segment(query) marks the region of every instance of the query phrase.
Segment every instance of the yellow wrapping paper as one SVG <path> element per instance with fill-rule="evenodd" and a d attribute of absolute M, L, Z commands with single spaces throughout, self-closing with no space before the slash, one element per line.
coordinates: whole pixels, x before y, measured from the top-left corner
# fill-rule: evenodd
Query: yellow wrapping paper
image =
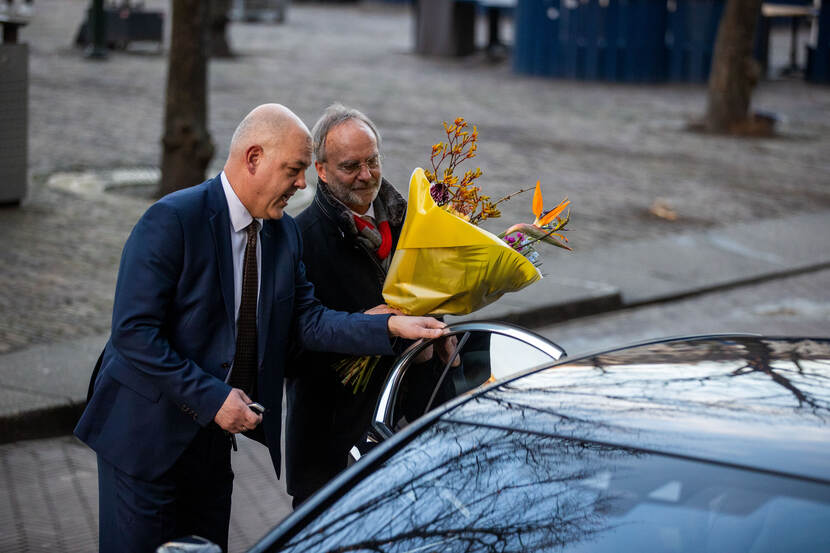
<path fill-rule="evenodd" d="M 383 296 L 387 304 L 411 315 L 442 314 L 464 315 L 477 310 L 495 301 L 505 293 L 519 290 L 541 278 L 538 269 L 523 256 L 494 235 L 457 217 L 435 204 L 429 192 L 430 185 L 422 168 L 417 168 L 411 177 L 407 212 L 400 238 L 383 287 Z"/>

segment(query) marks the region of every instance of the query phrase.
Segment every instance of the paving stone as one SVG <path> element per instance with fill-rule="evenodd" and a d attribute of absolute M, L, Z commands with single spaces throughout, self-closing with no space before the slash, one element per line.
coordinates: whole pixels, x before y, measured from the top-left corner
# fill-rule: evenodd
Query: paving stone
<path fill-rule="evenodd" d="M 48 439 L 24 441 L 0 446 L 0 551 L 11 553 L 41 551 L 74 553 L 97 550 L 97 472 L 95 454 L 72 436 Z M 239 451 L 232 456 L 235 477 L 229 550 L 233 552 L 244 551 L 259 539 L 272 527 L 290 513 L 290 497 L 286 495 L 283 483 L 277 480 L 266 448 L 242 436 L 239 441 Z"/>

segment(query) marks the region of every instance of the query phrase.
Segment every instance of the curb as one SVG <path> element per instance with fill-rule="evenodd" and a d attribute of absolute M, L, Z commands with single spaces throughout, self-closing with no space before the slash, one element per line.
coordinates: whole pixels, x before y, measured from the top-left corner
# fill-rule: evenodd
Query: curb
<path fill-rule="evenodd" d="M 48 438 L 71 434 L 85 407 L 85 402 L 80 403 L 74 403 L 22 412 L 16 414 L 0 416 L 0 444 L 4 444 L 18 441 Z"/>

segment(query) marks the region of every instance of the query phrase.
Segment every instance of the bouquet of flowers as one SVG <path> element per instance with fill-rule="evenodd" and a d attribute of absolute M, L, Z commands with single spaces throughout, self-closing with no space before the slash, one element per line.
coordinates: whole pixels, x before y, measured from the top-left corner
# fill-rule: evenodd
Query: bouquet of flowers
<path fill-rule="evenodd" d="M 384 284 L 383 297 L 389 305 L 411 315 L 440 314 L 464 315 L 477 310 L 500 298 L 504 293 L 517 291 L 541 278 L 539 254 L 535 247 L 541 241 L 571 251 L 563 232 L 570 218 L 569 211 L 563 214 L 570 203 L 566 198 L 551 210 L 544 212 L 540 181 L 536 183 L 532 209 L 536 218 L 534 222 L 514 224 L 497 236 L 479 227 L 480 221 L 501 216 L 497 205 L 530 189 L 519 190 L 494 202 L 475 183 L 482 173 L 480 168 L 466 171 L 460 179 L 454 173 L 460 164 L 476 155 L 478 132 L 461 117 L 451 124 L 443 123 L 448 141 L 433 145 L 431 158 L 432 170 L 415 169 L 410 182 L 408 210 L 396 251 Z"/>
<path fill-rule="evenodd" d="M 460 164 L 476 155 L 478 132 L 461 117 L 450 124 L 443 122 L 448 141 L 432 145 L 431 170 L 415 169 L 410 180 L 407 214 L 383 288 L 383 296 L 388 305 L 411 315 L 469 314 L 493 302 L 506 293 L 520 290 L 541 278 L 539 254 L 535 247 L 540 241 L 571 251 L 563 232 L 570 218 L 567 197 L 551 210 L 544 211 L 541 184 L 537 180 L 532 205 L 535 222 L 514 224 L 497 236 L 479 227 L 480 221 L 501 216 L 498 205 L 530 189 L 521 189 L 494 202 L 474 183 L 482 174 L 481 169 L 467 170 L 460 179 L 454 174 Z M 344 385 L 351 386 L 354 393 L 365 389 L 379 358 L 374 356 L 341 359 L 333 367 Z"/>

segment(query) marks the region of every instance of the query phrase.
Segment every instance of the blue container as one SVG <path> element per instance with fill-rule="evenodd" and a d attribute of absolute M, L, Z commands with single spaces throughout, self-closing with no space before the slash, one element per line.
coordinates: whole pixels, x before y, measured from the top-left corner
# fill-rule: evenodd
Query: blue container
<path fill-rule="evenodd" d="M 668 56 L 668 64 L 667 73 L 669 80 L 688 82 L 704 82 L 708 79 L 717 31 L 726 0 L 675 0 L 674 5 L 675 9 L 668 13 L 666 41 Z"/>
<path fill-rule="evenodd" d="M 658 0 L 544 0 L 519 0 L 516 12 L 516 39 L 514 51 L 514 68 L 517 72 L 575 79 L 639 82 L 652 82 L 665 80 L 665 46 L 664 41 L 666 21 L 665 2 Z"/>
<path fill-rule="evenodd" d="M 557 56 L 559 21 L 559 0 L 519 0 L 516 9 L 515 20 L 514 69 L 520 73 L 549 76 L 555 76 L 555 69 L 553 63 Z"/>

